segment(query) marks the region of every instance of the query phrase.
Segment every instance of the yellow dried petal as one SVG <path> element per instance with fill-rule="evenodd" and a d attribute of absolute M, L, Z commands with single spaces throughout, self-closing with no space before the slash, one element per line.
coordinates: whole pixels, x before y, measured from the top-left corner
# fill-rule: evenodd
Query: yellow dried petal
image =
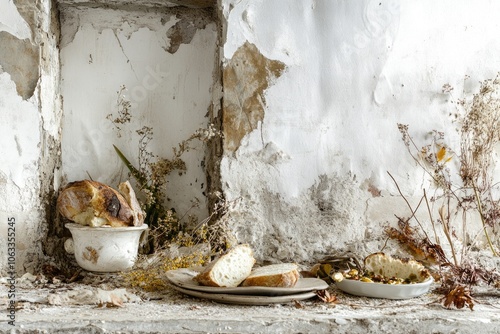
<path fill-rule="evenodd" d="M 439 151 L 436 154 L 437 161 L 439 162 L 443 160 L 446 154 L 446 149 L 443 145 L 443 147 L 441 147 Z"/>

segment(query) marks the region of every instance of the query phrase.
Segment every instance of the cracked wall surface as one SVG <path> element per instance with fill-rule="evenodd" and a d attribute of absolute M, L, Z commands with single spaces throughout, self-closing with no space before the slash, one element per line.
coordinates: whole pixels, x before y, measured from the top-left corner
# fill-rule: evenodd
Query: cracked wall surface
<path fill-rule="evenodd" d="M 59 188 L 70 180 L 92 177 L 110 183 L 126 177 L 127 173 L 110 148 L 115 144 L 136 164 L 140 135 L 135 132 L 144 125 L 153 127 L 154 139 L 148 144 L 152 154 L 169 157 L 172 153 L 172 148 L 200 128 L 205 128 L 217 115 L 220 90 L 213 86 L 216 66 L 216 45 L 219 35 L 212 8 L 216 2 L 207 0 L 163 1 L 53 1 L 31 1 L 17 0 L 0 4 L 0 126 L 4 137 L 2 144 L 5 154 L 0 166 L 0 209 L 2 225 L 0 244 L 5 244 L 7 233 L 7 219 L 12 216 L 18 221 L 17 248 L 17 272 L 35 271 L 44 255 L 54 256 L 61 252 L 61 240 L 64 230 L 58 221 L 54 203 Z M 215 170 L 214 163 L 206 157 L 205 147 L 200 144 L 183 156 L 189 169 L 182 175 L 174 172 L 168 182 L 168 205 L 183 213 L 205 218 L 207 214 L 207 183 L 219 184 L 219 180 L 206 180 L 207 163 Z M 127 86 L 127 96 L 133 104 L 134 123 L 118 136 L 105 116 L 116 111 L 117 92 L 122 84 Z M 5 274 L 7 256 L 2 256 L 0 271 Z M 62 115 L 61 90 L 65 99 L 64 122 Z M 61 10 L 62 35 L 59 30 L 59 9 Z M 2 247 L 0 255 L 5 255 L 6 247 Z"/>
<path fill-rule="evenodd" d="M 411 214 L 387 172 L 392 174 L 411 203 L 418 204 L 426 178 L 423 172 L 408 155 L 396 123 L 410 124 L 419 146 L 427 142 L 426 134 L 433 129 L 443 132 L 451 144 L 459 143 L 451 115 L 453 106 L 440 89 L 446 82 L 461 91 L 464 75 L 472 75 L 474 82 L 495 77 L 500 64 L 490 56 L 500 50 L 500 42 L 492 37 L 498 25 L 492 13 L 500 9 L 498 4 L 486 3 L 476 4 L 472 14 L 466 1 L 446 1 L 435 7 L 431 1 L 415 3 L 392 1 L 278 1 L 220 0 L 225 38 L 223 48 L 224 78 L 224 120 L 225 151 L 221 166 L 221 178 L 225 196 L 229 200 L 241 198 L 240 210 L 232 214 L 232 226 L 241 242 L 248 242 L 253 246 L 260 261 L 309 261 L 337 251 L 360 249 L 365 253 L 380 250 L 384 244 L 383 227 L 397 223 L 395 216 L 406 217 Z M 252 62 L 248 54 L 274 61 L 285 69 L 260 92 L 252 74 L 244 70 L 257 68 L 265 74 L 265 64 Z M 250 95 L 254 97 L 252 106 L 243 108 Z M 433 7 L 432 15 L 423 14 L 428 5 Z M 422 213 L 421 223 L 428 224 L 427 216 Z M 395 244 L 388 244 L 391 252 L 397 252 Z M 480 222 L 476 220 L 470 225 L 480 229 Z M 478 87 L 474 84 L 466 87 L 469 92 Z"/>
<path fill-rule="evenodd" d="M 133 8 L 141 7 L 158 8 L 163 9 L 167 7 L 173 7 L 180 6 L 190 8 L 204 8 L 215 7 L 217 0 L 132 0 L 134 1 L 128 0 L 57 0 L 58 3 L 65 5 L 69 5 L 73 6 L 77 5 L 96 6 L 132 7 Z"/>
<path fill-rule="evenodd" d="M 408 211 L 387 171 L 393 175 L 411 203 L 418 203 L 426 177 L 407 154 L 395 124 L 411 124 L 418 145 L 427 144 L 429 130 L 443 131 L 452 145 L 459 140 L 448 116 L 455 110 L 440 88 L 447 82 L 457 90 L 474 91 L 479 81 L 496 76 L 500 64 L 495 56 L 500 50 L 500 41 L 496 38 L 498 3 L 482 2 L 472 7 L 465 1 L 403 3 L 396 1 L 278 1 L 218 0 L 220 18 L 213 13 L 213 1 L 107 0 L 59 0 L 63 34 L 58 38 L 58 15 L 49 0 L 34 1 L 19 0 L 0 3 L 0 125 L 3 154 L 0 168 L 1 270 L 5 272 L 6 219 L 13 215 L 19 223 L 18 271 L 32 270 L 43 256 L 40 244 L 46 233 L 60 234 L 63 227 L 53 224 L 55 215 L 50 209 L 59 186 L 71 180 L 91 177 L 113 184 L 127 175 L 111 147 L 115 143 L 137 164 L 137 128 L 152 124 L 156 139 L 150 144 L 154 154 L 169 155 L 173 146 L 210 121 L 219 121 L 224 133 L 224 147 L 213 145 L 211 154 L 224 156 L 220 162 L 214 158 L 207 162 L 203 148 L 187 154 L 188 174 L 172 176 L 168 185 L 169 205 L 187 213 L 194 197 L 200 200 L 199 216 L 205 216 L 207 183 L 220 185 L 227 200 L 241 198 L 239 209 L 231 214 L 231 226 L 240 241 L 252 244 L 259 261 L 308 261 L 339 250 L 358 249 L 377 252 L 383 244 L 382 227 L 396 222 L 395 216 L 408 216 Z M 118 136 L 106 116 L 116 111 L 117 90 L 124 84 L 134 109 L 134 122 Z M 64 122 L 58 93 L 64 93 Z M 206 165 L 218 172 L 206 178 Z M 465 86 L 463 79 L 465 74 L 472 76 Z M 44 250 L 49 250 L 53 244 L 49 239 Z M 435 8 L 430 14 L 421 8 Z M 57 47 L 61 48 L 61 64 Z"/>
<path fill-rule="evenodd" d="M 57 18 L 52 15 L 51 1 L 19 1 L 3 2 L 0 6 L 0 37 L 1 41 L 0 56 L 0 129 L 2 136 L 2 157 L 0 165 L 0 235 L 0 270 L 2 274 L 15 268 L 7 267 L 7 223 L 9 218 L 15 219 L 16 257 L 15 269 L 19 274 L 37 269 L 43 258 L 42 243 L 46 234 L 47 224 L 46 216 L 49 210 L 54 186 L 54 172 L 59 160 L 58 136 L 60 131 L 58 97 L 59 68 L 57 46 Z"/>

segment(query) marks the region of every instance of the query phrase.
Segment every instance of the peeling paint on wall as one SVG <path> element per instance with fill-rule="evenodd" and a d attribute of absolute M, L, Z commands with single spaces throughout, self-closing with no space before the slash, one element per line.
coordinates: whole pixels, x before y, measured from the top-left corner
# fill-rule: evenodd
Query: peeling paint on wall
<path fill-rule="evenodd" d="M 33 40 L 37 34 L 36 31 L 37 27 L 36 16 L 39 7 L 42 7 L 42 3 L 40 2 L 29 0 L 13 0 L 14 3 L 19 13 L 22 17 L 29 27 L 31 32 L 31 39 Z"/>
<path fill-rule="evenodd" d="M 45 255 L 42 249 L 42 243 L 46 238 L 47 223 L 52 223 L 49 213 L 55 180 L 56 167 L 60 161 L 60 135 L 59 80 L 59 69 L 57 12 L 52 10 L 53 1 L 49 0 L 32 1 L 28 0 L 2 2 L 0 16 L 0 131 L 5 139 L 2 144 L 4 156 L 0 165 L 0 222 L 7 222 L 7 217 L 13 217 L 16 221 L 16 266 L 17 274 L 22 275 L 25 271 L 36 272 Z M 1 229 L 0 234 L 0 249 L 4 250 L 6 229 Z M 5 272 L 5 256 L 0 256 L 0 274 Z"/>
<path fill-rule="evenodd" d="M 205 29 L 206 25 L 214 21 L 206 15 L 186 15 L 183 16 L 177 15 L 177 17 L 180 20 L 172 26 L 167 32 L 167 36 L 170 41 L 170 46 L 165 50 L 172 54 L 176 52 L 179 48 L 181 44 L 189 44 L 192 40 L 196 32 L 200 29 Z"/>
<path fill-rule="evenodd" d="M 428 130 L 442 130 L 450 143 L 460 143 L 450 116 L 455 107 L 441 92 L 442 85 L 450 82 L 459 96 L 464 86 L 464 75 L 471 75 L 464 88 L 473 92 L 478 81 L 495 77 L 499 69 L 500 41 L 495 36 L 499 23 L 495 15 L 500 9 L 500 3 L 485 1 L 471 6 L 466 0 L 435 2 L 424 0 L 418 2 L 361 0 L 357 1 L 277 1 L 221 0 L 225 40 L 222 46 L 226 68 L 224 72 L 224 116 L 225 154 L 221 166 L 221 176 L 224 194 L 228 200 L 242 198 L 240 211 L 232 216 L 232 227 L 238 232 L 238 241 L 251 243 L 260 258 L 267 261 L 311 259 L 315 253 L 346 250 L 350 247 L 379 242 L 378 250 L 384 245 L 383 224 L 398 223 L 394 215 L 409 216 L 408 211 L 387 171 L 394 175 L 408 199 L 417 203 L 422 191 L 423 173 L 408 155 L 397 129 L 397 123 L 411 124 L 414 132 L 420 134 L 417 146 L 424 142 Z M 259 101 L 254 78 L 235 66 L 250 53 L 260 51 L 267 57 L 285 63 L 287 72 L 265 90 L 265 101 Z M 270 147 L 278 154 L 279 164 L 263 159 Z M 256 107 L 245 107 L 251 100 Z M 424 10 L 433 7 L 432 13 Z"/>
<path fill-rule="evenodd" d="M 152 9 L 135 5 L 131 7 L 123 7 L 112 8 L 91 6 L 88 4 L 83 4 L 79 6 L 73 6 L 65 4 L 60 5 L 61 15 L 61 22 L 64 27 L 64 32 L 61 36 L 61 48 L 65 47 L 74 40 L 76 34 L 90 15 L 93 17 L 93 21 L 92 28 L 102 34 L 103 31 L 109 29 L 116 31 L 130 39 L 132 35 L 142 28 L 146 28 L 152 31 L 160 31 L 159 26 L 164 26 L 167 30 L 166 36 L 163 39 L 162 47 L 167 51 L 171 53 L 175 53 L 181 44 L 189 44 L 197 31 L 205 29 L 207 25 L 214 22 L 213 13 L 212 9 L 191 9 L 180 7 L 166 9 L 164 8 L 158 8 Z M 142 15 L 136 15 L 139 11 Z"/>
<path fill-rule="evenodd" d="M 162 9 L 166 7 L 183 6 L 189 8 L 203 8 L 215 6 L 217 0 L 91 0 L 93 1 L 85 0 L 58 0 L 58 2 L 66 5 L 70 5 L 74 6 L 83 4 L 84 5 L 105 6 L 122 7 L 131 7 L 137 8 L 137 6 L 144 7 L 149 7 L 157 9 Z"/>
<path fill-rule="evenodd" d="M 265 98 L 264 93 L 272 81 L 280 77 L 286 67 L 282 62 L 268 59 L 260 53 L 256 46 L 246 41 L 234 54 L 223 71 L 224 98 L 223 101 L 223 121 L 225 144 L 225 149 L 229 152 L 233 152 L 237 150 L 243 137 L 257 128 L 259 122 L 262 122 L 264 118 Z"/>
<path fill-rule="evenodd" d="M 39 76 L 39 70 L 38 66 L 39 60 L 39 47 L 31 43 L 29 39 L 21 40 L 6 32 L 0 32 L 0 45 L 2 46 L 0 49 L 0 65 L 4 71 L 10 74 L 11 78 L 15 83 L 18 94 L 25 100 L 32 96 L 37 85 Z"/>

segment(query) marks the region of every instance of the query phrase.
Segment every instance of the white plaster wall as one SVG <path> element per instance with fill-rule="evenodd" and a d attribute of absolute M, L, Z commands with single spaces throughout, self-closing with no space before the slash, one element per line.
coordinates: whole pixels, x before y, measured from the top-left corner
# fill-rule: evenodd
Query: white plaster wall
<path fill-rule="evenodd" d="M 132 11 L 79 7 L 63 8 L 61 57 L 62 67 L 62 93 L 64 100 L 64 115 L 62 139 L 62 170 L 66 182 L 84 179 L 89 175 L 94 179 L 116 187 L 119 182 L 127 179 L 127 171 L 113 149 L 113 143 L 138 167 L 138 154 L 139 136 L 134 132 L 144 126 L 152 126 L 154 135 L 147 149 L 156 156 L 172 158 L 172 148 L 192 134 L 197 129 L 207 127 L 208 119 L 206 115 L 211 102 L 211 92 L 217 35 L 214 22 L 196 32 L 191 42 L 187 44 L 181 44 L 177 52 L 170 54 L 165 50 L 171 45 L 166 33 L 178 20 L 174 14 L 167 14 L 160 11 Z M 188 212 L 204 219 L 207 214 L 205 193 L 207 185 L 204 168 L 204 146 L 198 142 L 193 142 L 195 149 L 182 156 L 187 165 L 187 173 L 179 177 L 178 172 L 173 172 L 167 185 L 168 207 L 174 207 L 181 216 Z M 112 123 L 105 117 L 111 113 L 117 118 L 117 92 L 123 84 L 127 87 L 126 97 L 132 104 L 132 123 L 122 125 L 121 137 L 117 136 Z M 189 211 L 195 198 L 199 200 L 199 207 Z"/>
<path fill-rule="evenodd" d="M 228 62 L 238 48 L 247 41 L 254 44 L 266 58 L 283 62 L 287 69 L 265 92 L 265 117 L 258 128 L 245 137 L 235 154 L 226 154 L 222 162 L 222 182 L 227 199 L 242 198 L 241 212 L 233 215 L 233 226 L 240 240 L 252 243 L 260 258 L 298 261 L 309 260 L 312 256 L 345 248 L 352 244 L 367 244 L 381 235 L 381 224 L 397 222 L 394 215 L 409 216 L 405 206 L 387 172 L 394 175 L 403 191 L 413 200 L 422 195 L 423 174 L 407 153 L 397 128 L 397 123 L 409 124 L 418 145 L 428 143 L 424 135 L 433 129 L 444 132 L 450 145 L 457 148 L 458 138 L 448 113 L 454 109 L 440 89 L 446 82 L 455 87 L 455 92 L 462 92 L 464 75 L 472 76 L 465 89 L 470 92 L 477 88 L 478 81 L 494 77 L 500 68 L 500 41 L 498 37 L 500 3 L 491 1 L 399 1 L 243 0 L 221 0 L 226 36 L 222 57 Z M 381 196 L 375 197 L 368 191 L 369 187 L 380 191 Z M 380 243 L 370 246 L 376 251 Z"/>
<path fill-rule="evenodd" d="M 43 256 L 41 251 L 45 228 L 44 215 L 44 208 L 47 204 L 41 198 L 44 192 L 41 188 L 41 180 L 44 169 L 42 156 L 48 145 L 42 141 L 42 130 L 57 135 L 58 125 L 55 119 L 56 112 L 55 108 L 50 108 L 50 117 L 46 117 L 47 113 L 43 106 L 55 106 L 54 89 L 46 90 L 52 80 L 58 80 L 58 61 L 53 61 L 54 67 L 48 66 L 41 70 L 34 93 L 27 99 L 23 99 L 16 90 L 16 84 L 9 73 L 0 67 L 0 131 L 1 135 L 0 166 L 0 273 L 4 274 L 13 269 L 7 266 L 7 235 L 9 218 L 15 218 L 16 264 L 15 268 L 18 274 L 35 269 Z M 37 27 L 31 27 L 23 18 L 12 1 L 1 1 L 0 6 L 0 31 L 4 31 L 21 40 L 38 45 L 39 32 L 46 37 L 44 51 L 45 57 L 52 58 L 51 50 L 53 38 L 49 32 L 51 23 L 48 14 L 50 10 L 50 1 L 39 2 L 39 12 L 33 14 Z M 55 72 L 50 74 L 53 78 L 48 78 L 47 73 L 55 68 Z M 45 177 L 50 180 L 53 170 Z M 1 45 L 6 48 L 13 45 Z M 50 97 L 51 103 L 46 101 Z M 18 66 L 25 65 L 21 62 Z"/>
<path fill-rule="evenodd" d="M 7 73 L 1 73 L 0 78 L 0 133 L 2 133 L 2 162 L 0 166 L 0 217 L 2 229 L 0 236 L 0 245 L 5 246 L 0 249 L 0 267 L 2 271 L 6 269 L 7 259 L 7 229 L 8 218 L 14 218 L 16 222 L 16 263 L 18 271 L 22 271 L 27 252 L 31 251 L 37 246 L 32 243 L 34 230 L 41 224 L 39 212 L 38 183 L 38 167 L 39 149 L 38 145 L 40 141 L 38 105 L 37 101 L 24 101 L 17 93 L 14 84 Z"/>

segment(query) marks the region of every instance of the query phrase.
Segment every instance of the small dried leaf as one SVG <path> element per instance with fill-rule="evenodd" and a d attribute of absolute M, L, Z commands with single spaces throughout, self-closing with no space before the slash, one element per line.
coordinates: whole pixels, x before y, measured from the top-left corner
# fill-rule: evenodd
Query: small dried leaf
<path fill-rule="evenodd" d="M 463 308 L 464 306 L 468 306 L 470 310 L 473 310 L 474 303 L 472 298 L 470 294 L 470 290 L 465 286 L 461 285 L 456 285 L 447 293 L 443 299 L 443 305 L 447 308 L 451 308 L 452 305 L 459 309 Z"/>
<path fill-rule="evenodd" d="M 319 291 L 315 291 L 316 295 L 320 298 L 319 299 L 326 303 L 338 303 L 337 297 L 335 295 L 329 294 L 331 293 L 327 290 L 317 290 Z"/>
<path fill-rule="evenodd" d="M 303 304 L 302 304 L 298 301 L 297 300 L 293 300 L 295 308 L 302 309 L 304 308 Z"/>

